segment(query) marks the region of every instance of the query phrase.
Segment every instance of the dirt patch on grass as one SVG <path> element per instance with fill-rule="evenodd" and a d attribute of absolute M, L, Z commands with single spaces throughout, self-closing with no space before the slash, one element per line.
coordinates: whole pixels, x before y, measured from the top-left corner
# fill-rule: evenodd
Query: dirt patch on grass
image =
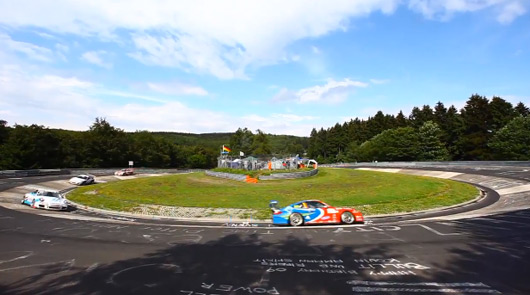
<path fill-rule="evenodd" d="M 229 220 L 233 218 L 242 219 L 247 219 L 257 215 L 257 211 L 250 209 L 222 208 L 211 208 L 189 207 L 179 207 L 156 205 L 141 205 L 132 209 L 131 212 L 147 215 L 151 215 L 171 217 L 182 218 L 208 218 Z"/>

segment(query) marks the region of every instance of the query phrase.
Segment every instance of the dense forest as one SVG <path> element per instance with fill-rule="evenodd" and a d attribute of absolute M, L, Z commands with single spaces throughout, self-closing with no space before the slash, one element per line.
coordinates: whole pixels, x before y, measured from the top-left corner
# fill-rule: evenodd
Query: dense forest
<path fill-rule="evenodd" d="M 439 101 L 433 108 L 428 105 L 413 108 L 407 117 L 400 111 L 396 116 L 384 114 L 380 111 L 366 120 L 356 119 L 326 129 L 312 130 L 309 138 L 305 137 L 266 134 L 259 130 L 254 133 L 246 128 L 240 128 L 233 133 L 190 134 L 186 133 L 137 131 L 127 132 L 113 126 L 103 118 L 97 118 L 88 131 L 72 131 L 48 128 L 37 125 L 19 125 L 9 126 L 7 121 L 0 120 L 0 170 L 21 169 L 91 167 L 120 167 L 127 166 L 128 161 L 134 161 L 136 167 L 181 168 L 210 168 L 216 165 L 222 145 L 228 145 L 232 150 L 229 155 L 238 157 L 242 151 L 245 156 L 287 156 L 302 155 L 315 159 L 320 163 L 367 161 L 432 161 L 455 160 L 530 160 L 530 110 L 521 102 L 515 106 L 499 97 L 494 97 L 490 100 L 480 95 L 472 95 L 460 111 L 453 106 L 447 108 Z"/>
<path fill-rule="evenodd" d="M 288 155 L 294 152 L 303 152 L 308 146 L 308 138 L 280 135 L 265 135 L 260 131 L 255 135 L 247 129 L 240 129 L 234 133 L 221 133 L 195 134 L 164 132 L 150 132 L 146 131 L 126 132 L 113 126 L 105 118 L 97 118 L 89 130 L 81 132 L 47 128 L 37 125 L 26 126 L 22 125 L 9 126 L 5 120 L 0 120 L 0 170 L 57 168 L 98 167 L 120 167 L 127 166 L 128 161 L 134 161 L 135 167 L 180 168 L 211 168 L 216 166 L 222 145 L 228 145 L 232 142 L 233 155 L 239 156 L 238 141 L 233 139 L 240 133 L 246 133 L 245 140 L 250 141 L 250 148 L 245 150 L 247 155 L 262 153 L 257 147 L 264 148 L 271 154 L 282 155 Z M 291 151 L 289 147 L 296 147 L 298 151 Z"/>
<path fill-rule="evenodd" d="M 366 120 L 355 119 L 326 129 L 312 130 L 309 141 L 308 155 L 321 163 L 367 161 L 432 161 L 455 160 L 530 160 L 530 124 L 529 109 L 521 102 L 515 106 L 500 97 L 494 97 L 490 100 L 485 97 L 475 94 L 470 97 L 463 108 L 459 112 L 454 106 L 446 107 L 439 101 L 433 108 L 428 105 L 413 108 L 409 116 L 405 116 L 401 110 L 396 116 L 384 114 L 380 111 Z"/>

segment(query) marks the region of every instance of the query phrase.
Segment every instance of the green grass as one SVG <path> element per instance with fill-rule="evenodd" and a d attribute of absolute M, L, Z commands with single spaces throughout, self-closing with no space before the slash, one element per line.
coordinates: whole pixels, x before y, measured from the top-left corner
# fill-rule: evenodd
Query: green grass
<path fill-rule="evenodd" d="M 181 174 L 143 178 L 98 184 L 79 188 L 67 195 L 72 201 L 93 207 L 114 210 L 129 211 L 141 204 L 155 204 L 169 206 L 258 209 L 259 213 L 257 218 L 270 219 L 269 200 L 278 200 L 281 206 L 287 205 L 303 199 L 318 199 L 335 206 L 351 206 L 362 211 L 366 215 L 416 211 L 458 204 L 472 199 L 478 195 L 478 190 L 471 185 L 443 179 L 379 172 L 345 169 L 320 168 L 318 175 L 306 178 L 286 180 L 263 181 L 253 184 L 207 176 L 203 173 Z"/>

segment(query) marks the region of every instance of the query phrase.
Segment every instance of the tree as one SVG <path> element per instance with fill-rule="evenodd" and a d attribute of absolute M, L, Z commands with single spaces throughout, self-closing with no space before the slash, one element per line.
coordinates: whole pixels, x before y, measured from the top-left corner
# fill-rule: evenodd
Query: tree
<path fill-rule="evenodd" d="M 495 132 L 503 127 L 514 118 L 516 114 L 512 104 L 499 97 L 494 96 L 490 102 L 489 107 L 491 114 L 492 118 L 491 127 L 492 132 Z"/>
<path fill-rule="evenodd" d="M 308 150 L 308 156 L 312 158 L 316 158 L 319 154 L 318 149 L 319 151 L 318 142 L 318 133 L 316 129 L 314 128 L 313 128 L 310 134 Z"/>
<path fill-rule="evenodd" d="M 439 101 L 436 105 L 434 109 L 434 122 L 438 124 L 440 127 L 446 125 L 447 123 L 447 111 L 449 111 L 445 107 L 443 103 Z"/>
<path fill-rule="evenodd" d="M 388 117 L 384 115 L 382 111 L 378 111 L 374 117 L 369 119 L 367 123 L 367 126 L 369 133 L 370 138 L 380 133 L 385 130 L 392 128 L 391 124 Z"/>
<path fill-rule="evenodd" d="M 246 155 L 250 155 L 253 151 L 252 144 L 253 146 L 254 135 L 249 129 L 245 128 L 243 129 L 239 128 L 230 138 L 230 147 L 233 153 L 239 154 L 240 150 Z"/>
<path fill-rule="evenodd" d="M 477 94 L 470 97 L 465 106 L 461 111 L 461 115 L 463 120 L 463 132 L 458 143 L 462 153 L 462 158 L 465 160 L 487 160 L 491 158 L 491 153 L 487 144 L 492 132 L 492 117 L 488 99 Z"/>
<path fill-rule="evenodd" d="M 256 135 L 254 135 L 252 145 L 252 154 L 257 155 L 269 155 L 271 154 L 271 150 L 267 135 L 260 130 L 259 129 L 256 131 Z"/>
<path fill-rule="evenodd" d="M 353 141 L 360 142 L 364 142 L 371 138 L 371 137 L 368 130 L 367 123 L 366 121 L 355 118 L 355 120 L 350 120 L 350 121 L 347 125 L 346 135 L 347 137 L 347 142 L 351 142 Z"/>
<path fill-rule="evenodd" d="M 530 109 L 527 107 L 521 102 L 520 102 L 516 105 L 515 110 L 515 112 L 520 115 L 525 117 L 529 115 L 530 113 Z"/>
<path fill-rule="evenodd" d="M 410 123 L 411 121 L 411 126 L 417 128 L 421 127 L 424 123 L 428 121 L 432 121 L 435 119 L 434 114 L 432 108 L 428 105 L 424 105 L 421 110 L 417 107 L 413 108 L 409 117 Z"/>
<path fill-rule="evenodd" d="M 361 158 L 359 154 L 359 151 L 360 147 L 357 141 L 353 141 L 351 142 L 350 142 L 346 149 L 346 160 L 345 158 L 344 162 L 356 162 L 361 160 Z"/>
<path fill-rule="evenodd" d="M 7 125 L 7 121 L 3 120 L 0 120 L 0 145 L 1 145 L 5 142 L 6 142 L 9 136 L 9 128 Z"/>
<path fill-rule="evenodd" d="M 441 140 L 442 132 L 436 123 L 430 121 L 426 121 L 419 129 L 419 154 L 417 159 L 421 161 L 438 161 L 447 160 L 449 155 L 448 151 L 444 145 Z"/>
<path fill-rule="evenodd" d="M 64 130 L 55 130 L 59 138 L 59 148 L 61 156 L 61 159 L 58 167 L 65 167 L 69 168 L 80 167 L 91 167 L 86 164 L 88 157 L 86 153 L 87 152 L 86 145 L 86 132 L 80 132 Z"/>
<path fill-rule="evenodd" d="M 168 167 L 171 163 L 171 144 L 166 140 L 147 131 L 136 131 L 134 134 L 130 135 L 131 148 L 128 156 L 128 160 L 132 160 L 139 165 L 147 167 Z"/>
<path fill-rule="evenodd" d="M 360 159 L 371 161 L 375 160 L 380 161 L 408 161 L 415 160 L 419 153 L 418 142 L 418 133 L 413 127 L 403 127 L 402 128 L 398 128 L 386 130 L 372 138 L 372 139 L 362 144 L 359 149 Z"/>
<path fill-rule="evenodd" d="M 490 141 L 489 145 L 495 153 L 495 158 L 498 160 L 515 160 L 526 161 L 530 160 L 530 116 L 523 117 L 522 115 L 513 119 L 504 127 L 497 132 Z"/>
<path fill-rule="evenodd" d="M 114 127 L 104 118 L 97 118 L 86 134 L 87 139 L 86 150 L 87 157 L 86 162 L 90 167 L 117 167 L 125 165 L 128 160 L 126 157 L 129 153 L 129 144 L 125 132 L 122 130 Z"/>
<path fill-rule="evenodd" d="M 60 141 L 56 133 L 51 130 L 38 125 L 25 126 L 23 125 L 17 125 L 10 131 L 9 136 L 2 149 L 2 163 L 3 169 L 29 169 L 52 168 L 58 168 L 60 162 L 62 157 L 59 149 Z"/>
<path fill-rule="evenodd" d="M 327 143 L 328 145 L 328 151 L 329 155 L 333 155 L 335 156 L 340 153 L 344 151 L 344 150 L 347 145 L 347 133 L 340 124 L 336 123 L 336 125 L 329 130 L 328 135 Z"/>
<path fill-rule="evenodd" d="M 408 125 L 408 120 L 404 115 L 402 111 L 400 110 L 398 114 L 395 119 L 395 127 L 407 127 Z"/>
<path fill-rule="evenodd" d="M 460 159 L 463 152 L 459 148 L 457 144 L 462 133 L 463 123 L 462 119 L 456 108 L 452 104 L 448 109 L 446 115 L 446 119 L 445 123 L 440 125 L 442 131 L 442 135 L 441 140 L 445 145 L 449 153 L 449 159 Z"/>
<path fill-rule="evenodd" d="M 305 150 L 304 149 L 303 145 L 299 143 L 291 142 L 286 146 L 284 150 L 286 154 L 292 155 L 296 155 L 297 154 L 301 156 L 303 155 Z"/>

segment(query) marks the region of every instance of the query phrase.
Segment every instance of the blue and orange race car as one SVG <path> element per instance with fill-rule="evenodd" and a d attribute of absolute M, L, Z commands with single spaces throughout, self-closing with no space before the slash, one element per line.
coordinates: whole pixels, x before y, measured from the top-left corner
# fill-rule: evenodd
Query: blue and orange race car
<path fill-rule="evenodd" d="M 334 207 L 318 200 L 304 200 L 279 209 L 277 201 L 271 201 L 269 205 L 273 213 L 272 218 L 273 225 L 288 225 L 297 226 L 305 224 L 317 224 L 334 223 L 338 224 L 342 223 L 347 224 L 352 224 L 356 222 L 365 222 L 362 213 L 352 208 L 344 208 Z"/>

